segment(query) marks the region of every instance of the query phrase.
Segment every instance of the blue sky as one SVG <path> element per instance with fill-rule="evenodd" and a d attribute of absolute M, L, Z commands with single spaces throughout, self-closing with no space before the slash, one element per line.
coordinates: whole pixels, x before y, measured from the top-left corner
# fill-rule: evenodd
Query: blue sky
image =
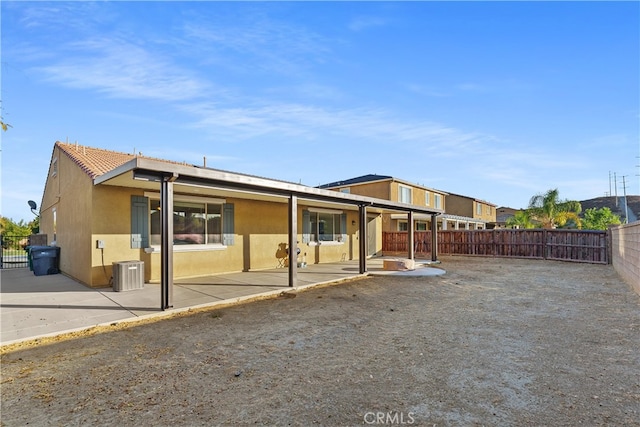
<path fill-rule="evenodd" d="M 54 141 L 58 140 L 198 164 L 207 158 L 207 166 L 314 186 L 370 173 L 388 175 L 441 190 L 483 199 L 500 206 L 526 207 L 531 196 L 557 187 L 562 198 L 581 200 L 602 196 L 610 189 L 609 172 L 618 174 L 618 194 L 622 194 L 622 176 L 626 176 L 627 194 L 640 194 L 640 82 L 640 2 L 79 2 L 2 2 L 2 116 L 13 127 L 2 134 L 2 216 L 31 220 L 27 199 L 40 203 Z"/>

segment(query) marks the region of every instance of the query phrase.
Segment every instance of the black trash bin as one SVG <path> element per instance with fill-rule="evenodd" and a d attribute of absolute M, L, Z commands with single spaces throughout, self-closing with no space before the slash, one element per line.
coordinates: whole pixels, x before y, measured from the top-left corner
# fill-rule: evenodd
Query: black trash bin
<path fill-rule="evenodd" d="M 51 246 L 31 246 L 29 249 L 29 258 L 35 276 L 54 274 L 59 274 L 59 256 L 60 248 Z"/>

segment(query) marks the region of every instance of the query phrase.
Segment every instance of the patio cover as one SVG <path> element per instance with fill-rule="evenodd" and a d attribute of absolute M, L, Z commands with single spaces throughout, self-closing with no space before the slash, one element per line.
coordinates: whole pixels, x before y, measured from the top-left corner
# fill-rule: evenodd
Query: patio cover
<path fill-rule="evenodd" d="M 383 213 L 406 213 L 410 224 L 409 239 L 413 239 L 413 214 L 431 215 L 433 229 L 436 222 L 436 216 L 443 214 L 442 210 L 434 209 L 380 199 L 316 188 L 293 183 L 186 164 L 179 164 L 141 157 L 136 158 L 94 179 L 94 185 L 109 185 L 155 191 L 160 190 L 161 222 L 161 310 L 172 308 L 173 280 L 173 224 L 173 195 L 176 190 L 183 193 L 203 196 L 212 195 L 285 203 L 289 206 L 288 242 L 291 253 L 296 253 L 298 228 L 297 208 L 299 199 L 318 207 L 340 207 L 344 209 L 359 210 L 359 254 L 366 254 L 366 212 Z M 289 287 L 295 287 L 297 282 L 296 275 L 297 267 L 296 263 L 288 263 Z M 366 272 L 366 255 L 359 257 L 359 267 L 361 275 Z M 432 229 L 432 248 L 437 248 L 437 233 Z M 409 242 L 409 258 L 414 259 L 412 242 Z M 432 260 L 437 261 L 437 255 L 435 249 L 432 253 Z"/>

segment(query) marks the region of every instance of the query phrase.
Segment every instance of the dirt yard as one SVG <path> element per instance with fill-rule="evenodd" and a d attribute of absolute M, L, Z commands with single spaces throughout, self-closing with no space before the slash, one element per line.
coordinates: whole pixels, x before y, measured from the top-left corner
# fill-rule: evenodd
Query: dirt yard
<path fill-rule="evenodd" d="M 444 257 L 442 266 L 448 273 L 438 277 L 382 277 L 362 279 L 272 299 L 224 308 L 2 354 L 2 426 L 99 426 L 324 425 L 519 426 L 640 425 L 640 300 L 609 266 L 523 260 Z"/>

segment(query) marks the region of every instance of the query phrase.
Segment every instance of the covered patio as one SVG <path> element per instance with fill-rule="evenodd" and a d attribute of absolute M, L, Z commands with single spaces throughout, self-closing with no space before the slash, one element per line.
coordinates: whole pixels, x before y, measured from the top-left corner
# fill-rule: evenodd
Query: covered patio
<path fill-rule="evenodd" d="M 378 215 L 384 213 L 401 213 L 406 214 L 410 225 L 414 214 L 429 215 L 435 228 L 437 217 L 442 211 L 386 200 L 315 188 L 293 183 L 234 173 L 190 165 L 172 163 L 141 157 L 137 157 L 121 166 L 95 178 L 94 185 L 114 186 L 149 191 L 159 191 L 161 222 L 160 245 L 160 309 L 178 308 L 174 300 L 174 284 L 182 283 L 174 280 L 173 204 L 175 192 L 200 196 L 226 197 L 288 204 L 287 251 L 294 254 L 298 252 L 298 236 L 300 231 L 297 205 L 301 202 L 317 209 L 338 209 L 357 212 L 359 221 L 352 221 L 358 230 L 358 240 L 353 242 L 359 254 L 350 268 L 349 275 L 365 274 L 368 270 L 367 261 L 368 215 Z M 276 273 L 278 280 L 276 286 L 295 288 L 305 283 L 306 277 L 313 269 L 301 270 L 295 262 L 289 262 L 282 272 Z M 414 251 L 412 243 L 406 257 L 414 260 Z M 437 233 L 433 232 L 432 246 L 437 248 Z M 438 260 L 435 250 L 432 255 L 432 261 Z M 257 275 L 266 273 L 246 271 Z M 322 269 L 321 263 L 313 266 Z M 190 286 L 199 286 L 191 282 Z"/>

